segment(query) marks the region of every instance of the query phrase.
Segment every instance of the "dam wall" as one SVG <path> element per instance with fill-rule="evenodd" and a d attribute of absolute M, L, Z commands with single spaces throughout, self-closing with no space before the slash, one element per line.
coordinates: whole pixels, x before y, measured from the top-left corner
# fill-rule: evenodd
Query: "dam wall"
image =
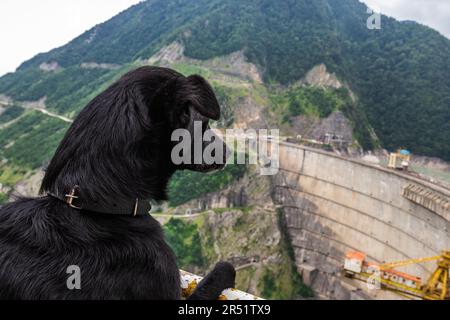
<path fill-rule="evenodd" d="M 284 215 L 285 224 L 294 250 L 296 266 L 307 284 L 311 286 L 319 297 L 338 299 L 377 298 L 396 299 L 400 296 L 381 290 L 369 290 L 367 284 L 342 277 L 342 268 L 346 252 L 350 250 L 355 250 L 367 253 L 367 260 L 379 263 L 438 255 L 442 250 L 450 248 L 450 191 L 444 188 L 401 172 L 390 170 L 363 162 L 344 158 L 332 153 L 288 143 L 280 143 L 280 171 L 273 179 L 274 198 Z M 411 265 L 399 270 L 427 279 L 436 266 L 435 262 L 423 264 Z"/>

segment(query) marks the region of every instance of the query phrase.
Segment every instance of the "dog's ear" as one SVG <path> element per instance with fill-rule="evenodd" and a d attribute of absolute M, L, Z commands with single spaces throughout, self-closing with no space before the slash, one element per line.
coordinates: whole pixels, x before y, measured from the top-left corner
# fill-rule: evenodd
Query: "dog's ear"
<path fill-rule="evenodd" d="M 181 103 L 183 106 L 188 107 L 192 106 L 199 114 L 209 119 L 216 120 L 220 120 L 220 106 L 215 95 L 213 90 L 206 80 L 200 76 L 196 75 L 193 75 L 186 78 L 184 78 L 180 81 L 177 93 L 177 101 Z"/>

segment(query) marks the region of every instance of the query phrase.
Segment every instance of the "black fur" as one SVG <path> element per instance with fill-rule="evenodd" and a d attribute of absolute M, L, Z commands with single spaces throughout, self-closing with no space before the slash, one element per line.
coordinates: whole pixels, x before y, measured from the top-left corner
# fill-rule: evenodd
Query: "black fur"
<path fill-rule="evenodd" d="M 19 199 L 0 208 L 0 299 L 180 299 L 180 278 L 175 256 L 165 241 L 161 225 L 152 216 L 116 216 L 72 209 L 60 200 L 47 196 L 48 192 L 67 194 L 75 185 L 79 185 L 79 195 L 85 201 L 104 203 L 120 200 L 145 199 L 166 200 L 166 187 L 170 177 L 178 169 L 209 171 L 224 166 L 203 164 L 177 167 L 172 162 L 170 156 L 173 144 L 170 140 L 172 131 L 178 128 L 191 128 L 194 119 L 200 119 L 207 126 L 208 119 L 219 119 L 220 109 L 211 87 L 199 76 L 185 77 L 169 68 L 143 67 L 127 74 L 90 102 L 73 123 L 57 150 L 47 169 L 41 188 L 42 198 Z M 216 299 L 222 290 L 233 286 L 235 274 L 233 267 L 226 263 L 219 263 L 193 295 L 191 299 Z M 81 290 L 68 290 L 66 283 L 68 278 L 67 267 L 77 265 L 81 270 Z"/>

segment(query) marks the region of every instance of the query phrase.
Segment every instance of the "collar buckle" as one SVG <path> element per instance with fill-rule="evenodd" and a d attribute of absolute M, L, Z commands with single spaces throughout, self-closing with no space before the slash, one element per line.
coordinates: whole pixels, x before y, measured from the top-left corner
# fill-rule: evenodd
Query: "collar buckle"
<path fill-rule="evenodd" d="M 133 217 L 136 217 L 138 212 L 139 200 L 137 197 L 135 204 L 134 212 Z"/>
<path fill-rule="evenodd" d="M 70 193 L 65 195 L 66 201 L 67 204 L 72 208 L 79 210 L 83 209 L 82 208 L 77 206 L 73 204 L 74 199 L 79 199 L 79 197 L 74 194 L 76 194 L 76 190 L 78 187 L 79 186 L 75 186 L 71 191 Z"/>

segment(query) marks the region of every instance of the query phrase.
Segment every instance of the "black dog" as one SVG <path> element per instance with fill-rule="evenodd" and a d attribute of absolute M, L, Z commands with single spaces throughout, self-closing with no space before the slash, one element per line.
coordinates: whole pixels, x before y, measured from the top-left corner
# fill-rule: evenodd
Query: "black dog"
<path fill-rule="evenodd" d="M 174 146 L 170 136 L 175 129 L 184 128 L 192 129 L 194 120 L 202 122 L 202 130 L 208 129 L 208 119 L 217 120 L 220 116 L 220 108 L 212 89 L 201 76 L 185 77 L 169 68 L 144 67 L 128 73 L 88 104 L 71 126 L 48 167 L 41 188 L 43 198 L 21 199 L 0 208 L 0 299 L 181 299 L 180 276 L 174 254 L 165 241 L 161 225 L 147 213 L 150 209 L 149 200 L 166 200 L 166 188 L 169 178 L 178 169 L 209 171 L 221 168 L 223 164 L 208 165 L 204 163 L 175 165 L 171 160 L 171 151 Z M 222 262 L 200 284 L 190 299 L 216 299 L 224 289 L 234 286 L 235 270 L 230 264 Z M 74 265 L 79 269 L 81 289 L 68 287 L 69 272 Z"/>

